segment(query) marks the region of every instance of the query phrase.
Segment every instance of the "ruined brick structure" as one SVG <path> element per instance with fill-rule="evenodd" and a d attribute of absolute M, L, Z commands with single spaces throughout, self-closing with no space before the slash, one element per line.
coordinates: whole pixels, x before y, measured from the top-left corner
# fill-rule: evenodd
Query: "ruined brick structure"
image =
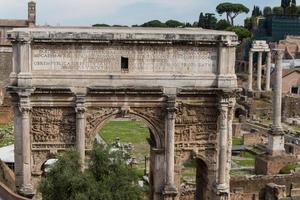
<path fill-rule="evenodd" d="M 15 149 L 16 185 L 22 195 L 33 195 L 41 175 L 41 167 L 46 160 L 75 145 L 84 161 L 85 152 L 90 150 L 92 142 L 102 125 L 113 118 L 127 116 L 141 120 L 151 129 L 150 178 L 151 199 L 156 200 L 164 199 L 189 200 L 196 198 L 202 200 L 229 199 L 229 176 L 231 157 L 232 120 L 237 83 L 234 68 L 237 39 L 235 33 L 195 29 L 154 29 L 132 28 L 33 28 L 29 29 L 17 29 L 8 35 L 14 45 L 14 64 L 9 91 L 13 99 L 15 112 L 14 125 L 16 141 Z M 180 177 L 182 163 L 191 156 L 197 161 L 196 187 L 191 189 L 181 188 Z"/>

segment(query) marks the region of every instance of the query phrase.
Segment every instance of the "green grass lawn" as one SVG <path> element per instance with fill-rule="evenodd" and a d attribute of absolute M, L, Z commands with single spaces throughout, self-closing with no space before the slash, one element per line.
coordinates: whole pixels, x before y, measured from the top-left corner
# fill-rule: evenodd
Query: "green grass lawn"
<path fill-rule="evenodd" d="M 104 125 L 104 126 L 100 131 L 101 136 L 108 144 L 112 144 L 115 140 L 116 138 L 120 138 L 121 142 L 124 143 L 131 143 L 133 144 L 146 143 L 146 139 L 149 138 L 149 132 L 148 128 L 143 122 L 139 121 L 131 121 L 123 120 L 119 121 L 117 120 L 113 120 Z"/>
<path fill-rule="evenodd" d="M 150 137 L 149 129 L 143 122 L 139 121 L 125 120 L 116 120 L 118 119 L 106 123 L 102 129 L 101 129 L 99 133 L 103 139 L 108 145 L 114 143 L 116 138 L 119 138 L 121 143 L 125 144 L 131 143 L 134 147 L 132 152 L 132 156 L 136 158 L 137 164 L 138 165 L 134 166 L 137 177 L 142 177 L 144 174 L 144 161 L 145 156 L 149 157 L 150 153 L 150 147 L 146 139 Z"/>
<path fill-rule="evenodd" d="M 281 169 L 279 173 L 282 174 L 290 174 L 293 169 L 293 172 L 296 168 L 300 168 L 300 164 L 296 163 L 291 163 L 287 165 Z"/>
<path fill-rule="evenodd" d="M 1 124 L 0 127 L 0 147 L 6 146 L 10 145 L 14 143 L 14 139 L 12 123 L 8 123 L 10 124 L 3 124 L 5 125 Z"/>
<path fill-rule="evenodd" d="M 248 160 L 235 160 L 234 162 L 241 166 L 246 167 L 250 167 L 255 165 L 255 160 L 250 159 Z"/>
<path fill-rule="evenodd" d="M 254 159 L 253 160 L 255 159 L 255 155 L 252 154 L 252 153 L 245 151 L 241 152 L 241 155 L 240 156 L 244 158 Z"/>
<path fill-rule="evenodd" d="M 235 137 L 234 139 L 233 137 L 232 144 L 235 145 L 243 145 L 243 138 L 241 137 Z"/>

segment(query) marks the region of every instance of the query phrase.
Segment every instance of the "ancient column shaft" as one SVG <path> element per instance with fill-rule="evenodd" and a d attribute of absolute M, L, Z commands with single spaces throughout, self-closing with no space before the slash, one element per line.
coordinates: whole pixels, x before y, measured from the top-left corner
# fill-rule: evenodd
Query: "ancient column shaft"
<path fill-rule="evenodd" d="M 169 97 L 168 103 L 166 111 L 167 111 L 166 122 L 166 183 L 164 191 L 166 194 L 171 193 L 171 195 L 176 194 L 177 192 L 176 187 L 174 181 L 174 172 L 175 166 L 174 168 L 175 162 L 175 128 L 176 108 L 176 101 L 175 97 Z"/>
<path fill-rule="evenodd" d="M 279 129 L 280 131 L 282 128 L 281 121 L 281 117 L 282 99 L 282 67 L 283 51 L 281 50 L 277 50 L 276 53 L 277 54 L 276 57 L 276 81 L 273 96 L 273 129 L 275 130 Z"/>
<path fill-rule="evenodd" d="M 258 52 L 258 56 L 257 71 L 257 90 L 260 91 L 261 91 L 261 87 L 262 71 L 262 52 Z"/>
<path fill-rule="evenodd" d="M 253 90 L 252 86 L 253 82 L 253 53 L 251 50 L 249 53 L 249 58 L 248 73 L 248 91 L 252 91 Z"/>
<path fill-rule="evenodd" d="M 85 158 L 85 128 L 86 122 L 85 115 L 86 109 L 84 103 L 84 99 L 82 98 L 78 98 L 81 100 L 77 102 L 76 111 L 76 145 L 77 149 L 79 152 L 82 168 L 83 170 Z"/>
<path fill-rule="evenodd" d="M 275 50 L 276 56 L 276 81 L 274 90 L 273 95 L 273 122 L 272 129 L 269 136 L 268 137 L 268 153 L 274 156 L 278 155 L 282 155 L 285 151 L 284 144 L 284 135 L 281 123 L 281 118 L 282 96 L 282 68 L 283 50 Z"/>
<path fill-rule="evenodd" d="M 272 60 L 272 56 L 271 52 L 268 52 L 267 60 L 267 64 L 266 77 L 266 86 L 265 90 L 268 91 L 270 91 L 270 78 L 271 70 Z"/>
<path fill-rule="evenodd" d="M 218 185 L 219 189 L 224 190 L 226 190 L 229 186 L 227 185 L 226 178 L 227 158 L 228 135 L 228 100 L 225 98 L 221 98 L 219 106 L 219 110 L 220 114 L 219 119 L 219 162 L 218 181 Z"/>
<path fill-rule="evenodd" d="M 26 196 L 30 196 L 34 194 L 33 189 L 31 182 L 31 151 L 30 130 L 30 116 L 31 108 L 29 96 L 24 96 L 21 93 L 20 98 L 20 107 L 19 105 L 21 120 L 21 132 L 20 130 L 21 135 L 22 153 L 22 168 L 21 166 L 22 174 L 22 180 L 21 187 L 19 192 L 23 195 Z"/>

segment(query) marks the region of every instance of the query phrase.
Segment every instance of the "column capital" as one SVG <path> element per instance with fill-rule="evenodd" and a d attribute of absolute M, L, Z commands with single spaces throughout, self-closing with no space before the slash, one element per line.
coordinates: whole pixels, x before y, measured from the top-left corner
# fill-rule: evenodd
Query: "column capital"
<path fill-rule="evenodd" d="M 87 110 L 85 106 L 76 106 L 75 111 L 77 114 L 84 114 Z"/>
<path fill-rule="evenodd" d="M 78 114 L 84 114 L 87 110 L 85 103 L 85 95 L 76 95 L 76 103 L 75 112 Z"/>
<path fill-rule="evenodd" d="M 20 112 L 24 114 L 29 114 L 27 113 L 31 112 L 32 108 L 29 95 L 27 96 L 20 96 L 19 107 Z"/>
<path fill-rule="evenodd" d="M 282 59 L 284 55 L 285 50 L 283 49 L 274 49 L 271 51 L 273 51 L 277 59 Z"/>

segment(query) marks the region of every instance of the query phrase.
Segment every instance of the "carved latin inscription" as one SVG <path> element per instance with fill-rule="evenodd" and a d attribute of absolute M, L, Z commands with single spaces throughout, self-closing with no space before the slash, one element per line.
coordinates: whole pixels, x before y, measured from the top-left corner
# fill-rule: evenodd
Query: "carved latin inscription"
<path fill-rule="evenodd" d="M 216 73 L 217 69 L 217 52 L 216 48 L 209 47 L 175 46 L 151 46 L 147 45 L 141 46 L 120 46 L 116 45 L 112 46 L 102 45 L 79 45 L 58 44 L 54 45 L 33 45 L 32 50 L 32 69 L 38 71 L 50 70 L 55 71 L 91 71 L 117 73 L 121 73 L 121 57 L 128 57 L 129 73 L 138 73 L 142 72 L 147 73 L 174 73 L 178 74 L 205 73 Z"/>

